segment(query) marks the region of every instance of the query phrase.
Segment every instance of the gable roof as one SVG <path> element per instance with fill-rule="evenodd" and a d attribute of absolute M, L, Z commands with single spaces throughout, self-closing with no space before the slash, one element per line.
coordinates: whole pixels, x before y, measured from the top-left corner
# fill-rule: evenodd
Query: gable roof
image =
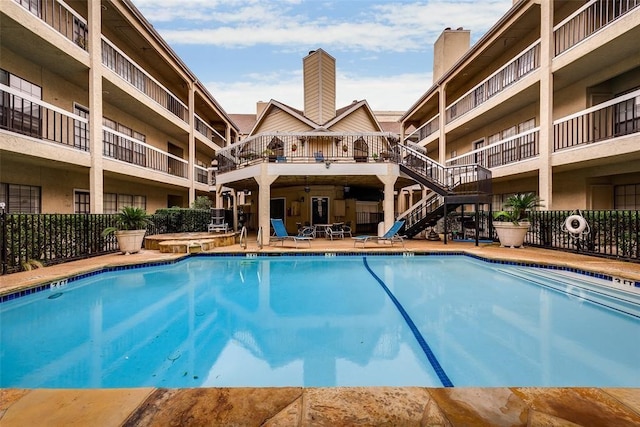
<path fill-rule="evenodd" d="M 369 106 L 366 100 L 360 101 L 355 101 L 351 104 L 336 111 L 336 116 L 332 119 L 323 125 L 328 128 L 342 120 L 354 112 L 359 109 L 364 109 L 365 112 L 370 118 L 377 128 L 378 131 L 382 131 L 382 128 L 371 108 Z"/>
<path fill-rule="evenodd" d="M 319 126 L 314 122 L 303 115 L 302 111 L 293 108 L 285 104 L 278 101 L 271 99 L 257 119 L 254 125 L 249 134 L 249 135 L 253 135 L 256 129 L 263 123 L 265 119 L 271 112 L 274 108 L 278 108 L 304 123 L 315 129 Z"/>

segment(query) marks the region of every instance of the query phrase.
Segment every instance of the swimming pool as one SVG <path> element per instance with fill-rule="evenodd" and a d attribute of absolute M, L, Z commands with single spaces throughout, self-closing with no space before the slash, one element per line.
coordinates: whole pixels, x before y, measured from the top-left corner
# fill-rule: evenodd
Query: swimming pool
<path fill-rule="evenodd" d="M 0 304 L 0 387 L 59 387 L 64 388 L 250 386 L 583 386 L 640 387 L 637 358 L 640 353 L 640 296 L 633 289 L 615 289 L 609 280 L 568 272 L 485 262 L 468 256 L 316 256 L 240 257 L 194 256 L 173 264 L 107 272 L 73 281 Z"/>

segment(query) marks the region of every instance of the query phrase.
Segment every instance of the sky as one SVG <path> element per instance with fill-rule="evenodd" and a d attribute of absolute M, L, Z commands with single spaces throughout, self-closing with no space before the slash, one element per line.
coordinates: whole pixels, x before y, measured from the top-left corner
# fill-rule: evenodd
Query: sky
<path fill-rule="evenodd" d="M 321 48 L 336 59 L 336 73 L 337 109 L 364 98 L 374 111 L 406 111 L 432 86 L 433 44 L 445 28 L 462 28 L 471 30 L 471 44 L 475 43 L 512 6 L 512 0 L 424 0 L 420 1 L 328 0 L 132 0 L 134 4 L 209 91 L 227 113 L 255 113 L 257 101 L 277 100 L 297 109 L 303 109 L 302 59 L 312 50 Z"/>

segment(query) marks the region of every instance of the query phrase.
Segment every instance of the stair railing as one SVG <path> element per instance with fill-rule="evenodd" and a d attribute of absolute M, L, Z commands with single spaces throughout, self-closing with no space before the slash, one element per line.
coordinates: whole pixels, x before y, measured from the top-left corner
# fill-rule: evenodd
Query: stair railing
<path fill-rule="evenodd" d="M 256 242 L 259 249 L 262 249 L 263 247 L 263 236 L 262 238 L 263 229 L 261 225 L 258 229 L 257 234 L 257 238 Z"/>
<path fill-rule="evenodd" d="M 247 240 L 248 242 L 247 234 L 247 230 L 246 226 L 243 226 L 240 233 L 239 243 L 242 248 L 246 250 L 247 246 Z"/>

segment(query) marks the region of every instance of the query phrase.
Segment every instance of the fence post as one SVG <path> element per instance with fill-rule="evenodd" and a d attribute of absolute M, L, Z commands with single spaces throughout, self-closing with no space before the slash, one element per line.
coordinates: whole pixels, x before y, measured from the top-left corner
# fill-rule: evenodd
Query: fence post
<path fill-rule="evenodd" d="M 0 222 L 1 240 L 0 255 L 2 267 L 2 275 L 6 274 L 7 270 L 7 231 L 6 220 L 5 203 L 0 201 Z"/>

